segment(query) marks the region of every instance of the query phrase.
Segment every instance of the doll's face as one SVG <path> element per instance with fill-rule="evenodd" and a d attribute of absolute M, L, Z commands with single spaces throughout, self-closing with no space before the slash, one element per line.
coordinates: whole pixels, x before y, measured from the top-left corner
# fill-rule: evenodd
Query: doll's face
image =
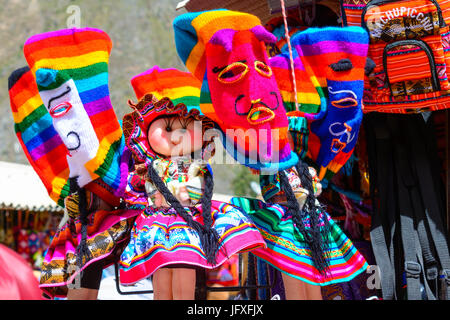
<path fill-rule="evenodd" d="M 191 118 L 186 119 L 178 116 L 168 116 L 155 119 L 150 125 L 147 134 L 149 144 L 153 151 L 159 154 L 167 157 L 174 156 L 179 156 L 186 155 L 201 149 L 203 144 L 202 133 L 202 123 Z"/>

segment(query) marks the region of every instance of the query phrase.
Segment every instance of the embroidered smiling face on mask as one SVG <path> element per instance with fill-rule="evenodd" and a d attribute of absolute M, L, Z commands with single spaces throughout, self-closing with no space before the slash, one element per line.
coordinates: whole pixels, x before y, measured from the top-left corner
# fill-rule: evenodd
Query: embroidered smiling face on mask
<path fill-rule="evenodd" d="M 276 81 L 269 66 L 265 43 L 275 42 L 275 37 L 264 29 L 257 17 L 244 13 L 225 10 L 217 10 L 183 15 L 174 20 L 175 38 L 178 52 L 192 74 L 203 81 L 200 99 L 200 106 L 203 113 L 217 123 L 223 134 L 222 140 L 226 149 L 238 162 L 257 170 L 277 170 L 290 167 L 299 160 L 291 150 L 288 140 L 288 122 Z"/>

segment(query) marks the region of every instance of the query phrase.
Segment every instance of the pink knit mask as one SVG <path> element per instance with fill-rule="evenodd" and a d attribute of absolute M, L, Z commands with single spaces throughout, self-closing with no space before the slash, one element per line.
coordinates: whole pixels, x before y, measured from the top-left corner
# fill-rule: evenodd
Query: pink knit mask
<path fill-rule="evenodd" d="M 273 161 L 275 157 L 291 153 L 287 138 L 288 121 L 276 81 L 268 64 L 268 60 L 264 44 L 260 40 L 272 40 L 259 38 L 268 37 L 268 33 L 263 32 L 257 28 L 250 31 L 238 31 L 230 29 L 224 29 L 216 33 L 206 46 L 207 62 L 207 75 L 209 91 L 217 122 L 226 135 L 235 145 L 241 153 L 245 153 L 250 158 L 264 162 Z M 231 135 L 229 130 L 235 130 L 240 128 L 240 132 L 236 131 Z M 246 130 L 247 136 L 243 136 Z"/>

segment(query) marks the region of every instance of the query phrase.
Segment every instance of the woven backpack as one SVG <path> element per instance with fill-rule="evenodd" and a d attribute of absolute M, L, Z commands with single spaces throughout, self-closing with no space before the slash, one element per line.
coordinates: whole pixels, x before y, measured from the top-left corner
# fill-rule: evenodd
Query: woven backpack
<path fill-rule="evenodd" d="M 370 33 L 369 57 L 374 62 L 372 72 L 366 77 L 363 101 L 364 105 L 364 112 L 415 113 L 445 109 L 450 108 L 450 84 L 448 78 L 450 71 L 450 0 L 411 0 L 407 1 L 389 0 L 341 0 L 341 6 L 343 26 L 362 26 Z"/>

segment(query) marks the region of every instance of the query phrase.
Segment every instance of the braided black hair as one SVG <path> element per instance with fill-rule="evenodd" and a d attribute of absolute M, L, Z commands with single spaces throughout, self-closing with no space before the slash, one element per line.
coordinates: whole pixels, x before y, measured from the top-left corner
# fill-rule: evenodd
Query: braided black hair
<path fill-rule="evenodd" d="M 310 248 L 312 258 L 314 265 L 322 275 L 326 275 L 329 269 L 329 262 L 327 258 L 327 253 L 328 221 L 324 220 L 325 225 L 320 229 L 320 221 L 319 217 L 323 210 L 321 206 L 316 204 L 312 182 L 312 178 L 307 164 L 301 161 L 295 166 L 303 187 L 308 191 L 308 194 L 303 208 L 301 209 L 284 170 L 279 172 L 281 187 L 286 196 L 287 204 L 288 209 L 292 215 L 294 225 L 304 237 Z M 302 219 L 309 215 L 310 223 L 310 228 L 307 230 Z"/>
<path fill-rule="evenodd" d="M 89 259 L 91 256 L 90 252 L 87 247 L 87 233 L 88 217 L 89 213 L 88 209 L 86 192 L 85 188 L 80 188 L 79 183 L 78 185 L 77 177 L 72 177 L 74 178 L 69 178 L 70 188 L 70 193 L 78 193 L 79 199 L 78 205 L 79 209 L 81 226 L 81 240 L 77 247 L 76 252 L 77 265 L 80 269 L 83 265 L 83 258 Z"/>
<path fill-rule="evenodd" d="M 211 203 L 213 194 L 214 184 L 213 176 L 209 170 L 206 170 L 203 175 L 204 181 L 204 188 L 203 195 L 201 199 L 202 209 L 202 214 L 205 227 L 205 238 L 204 242 L 207 242 L 207 247 L 211 248 L 211 255 L 213 259 L 211 261 L 215 263 L 216 262 L 215 257 L 219 249 L 220 243 L 220 238 L 216 230 L 212 227 L 213 223 L 213 220 L 211 212 Z"/>
<path fill-rule="evenodd" d="M 308 192 L 307 198 L 305 202 L 305 207 L 309 214 L 310 218 L 310 222 L 313 233 L 318 234 L 318 238 L 313 244 L 313 249 L 319 251 L 323 253 L 322 257 L 325 259 L 324 263 L 325 269 L 323 270 L 327 271 L 329 266 L 328 261 L 328 245 L 330 226 L 328 219 L 324 216 L 322 220 L 324 226 L 320 227 L 320 215 L 324 213 L 324 209 L 322 205 L 318 202 L 314 194 L 314 190 L 312 181 L 313 179 L 310 172 L 309 167 L 305 162 L 299 161 L 296 166 L 297 171 L 301 180 L 302 185 Z"/>
<path fill-rule="evenodd" d="M 151 180 L 165 199 L 187 223 L 191 227 L 198 233 L 208 263 L 212 265 L 216 264 L 216 256 L 219 246 L 219 237 L 216 230 L 212 228 L 211 205 L 213 182 L 212 177 L 208 170 L 204 175 L 205 181 L 205 190 L 202 199 L 202 214 L 204 222 L 204 225 L 194 220 L 190 214 L 188 214 L 183 206 L 173 194 L 172 194 L 154 168 L 152 162 L 148 166 L 148 173 Z"/>

